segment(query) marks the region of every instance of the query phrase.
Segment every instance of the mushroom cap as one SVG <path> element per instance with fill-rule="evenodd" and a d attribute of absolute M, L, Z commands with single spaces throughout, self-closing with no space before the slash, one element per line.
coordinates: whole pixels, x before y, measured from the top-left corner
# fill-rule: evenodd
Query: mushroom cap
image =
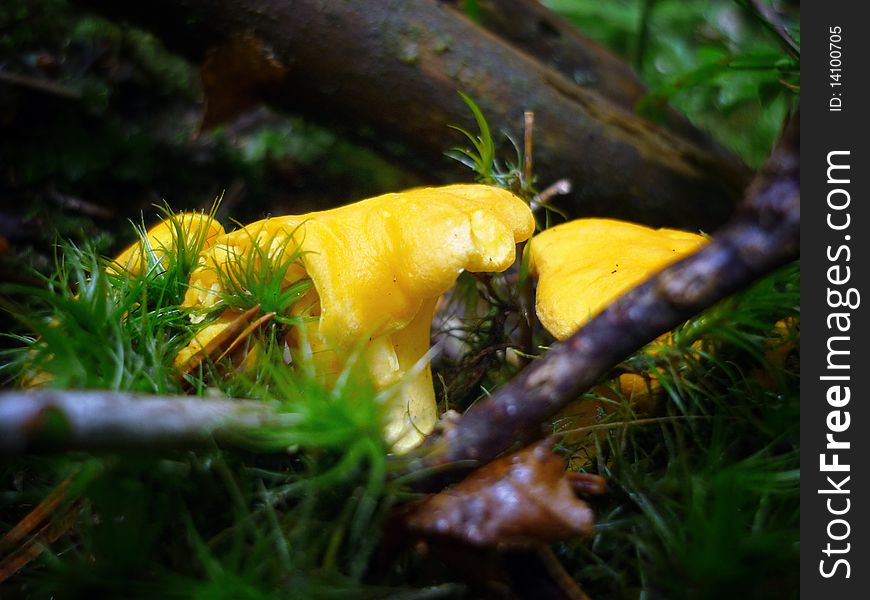
<path fill-rule="evenodd" d="M 655 229 L 632 223 L 608 219 L 580 219 L 553 227 L 535 236 L 529 244 L 530 258 L 530 272 L 538 276 L 536 311 L 539 319 L 546 329 L 559 340 L 566 339 L 616 298 L 645 280 L 653 273 L 693 252 L 706 243 L 706 238 L 700 235 L 671 229 Z"/>
<path fill-rule="evenodd" d="M 283 216 L 262 220 L 220 237 L 208 252 L 203 266 L 194 273 L 185 306 L 208 306 L 218 299 L 208 293 L 219 280 L 213 268 L 233 256 L 242 256 L 253 243 L 268 247 L 269 255 L 290 244 L 301 251 L 300 262 L 320 297 L 319 333 L 344 347 L 351 347 L 363 336 L 374 336 L 406 327 L 419 311 L 424 300 L 435 298 L 450 288 L 462 271 L 495 272 L 506 270 L 514 261 L 516 243 L 528 239 L 535 227 L 528 205 L 511 193 L 498 188 L 481 185 L 454 185 L 386 194 L 330 210 L 295 216 Z M 293 269 L 288 276 L 297 279 L 305 274 Z"/>
<path fill-rule="evenodd" d="M 386 438 L 397 452 L 411 448 L 435 427 L 436 405 L 427 356 L 431 321 L 437 297 L 449 289 L 462 271 L 501 272 L 514 263 L 516 244 L 531 237 L 535 224 L 529 206 L 508 191 L 486 185 L 456 185 L 386 194 L 330 210 L 262 220 L 220 237 L 202 255 L 200 266 L 192 275 L 184 305 L 194 307 L 209 307 L 220 299 L 220 273 L 231 260 L 259 260 L 248 251 L 254 246 L 260 247 L 259 256 L 277 256 L 282 253 L 299 251 L 299 264 L 288 270 L 284 281 L 288 285 L 307 275 L 311 279 L 318 302 L 316 330 L 304 333 L 326 357 L 317 364 L 329 370 L 329 349 L 340 354 L 361 346 L 375 384 L 381 389 L 400 384 L 400 391 L 386 408 Z"/>

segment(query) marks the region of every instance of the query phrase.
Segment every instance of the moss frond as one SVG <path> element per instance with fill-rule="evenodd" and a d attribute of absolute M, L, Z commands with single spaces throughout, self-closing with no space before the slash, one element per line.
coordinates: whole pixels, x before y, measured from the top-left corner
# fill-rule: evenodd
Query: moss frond
<path fill-rule="evenodd" d="M 213 267 L 217 273 L 221 289 L 222 306 L 246 310 L 259 305 L 263 313 L 276 312 L 276 321 L 288 324 L 298 322 L 288 316 L 290 307 L 301 298 L 312 286 L 311 280 L 303 275 L 292 277 L 291 270 L 294 266 L 304 273 L 300 263 L 303 252 L 294 237 L 299 228 L 291 232 L 276 231 L 265 240 L 254 239 L 253 234 L 248 231 L 249 243 L 245 251 L 232 253 L 223 264 L 214 263 Z"/>
<path fill-rule="evenodd" d="M 799 502 L 799 398 L 798 389 L 799 268 L 792 264 L 744 292 L 725 301 L 674 331 L 670 341 L 653 344 L 654 351 L 640 351 L 622 366 L 627 370 L 651 374 L 662 387 L 665 417 L 634 426 L 636 417 L 628 398 L 610 399 L 609 415 L 601 421 L 612 425 L 593 441 L 592 453 L 582 445 L 566 447 L 576 466 L 596 471 L 608 477 L 611 496 L 599 503 L 599 522 L 593 542 L 563 547 L 588 591 L 596 596 L 617 598 L 634 597 L 638 590 L 654 590 L 671 598 L 724 598 L 738 585 L 749 598 L 790 597 L 797 589 Z"/>

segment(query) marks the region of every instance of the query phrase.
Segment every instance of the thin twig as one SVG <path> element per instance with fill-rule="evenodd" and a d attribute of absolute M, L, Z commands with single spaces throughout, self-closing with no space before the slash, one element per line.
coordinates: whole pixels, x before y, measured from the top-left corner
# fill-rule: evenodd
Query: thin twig
<path fill-rule="evenodd" d="M 569 179 L 564 178 L 558 180 L 549 186 L 531 200 L 530 207 L 533 212 L 544 206 L 546 206 L 552 198 L 558 195 L 565 195 L 570 193 L 572 189 L 572 185 Z"/>
<path fill-rule="evenodd" d="M 59 514 L 55 515 L 38 529 L 34 531 L 32 536 L 23 543 L 13 548 L 11 553 L 0 560 L 0 585 L 14 575 L 42 553 L 45 549 L 72 528 L 78 518 L 80 510 L 80 503 L 74 502 Z"/>
<path fill-rule="evenodd" d="M 84 391 L 31 390 L 0 393 L 0 455 L 16 455 L 33 452 L 57 450 L 120 449 L 166 447 L 182 448 L 197 447 L 210 443 L 212 439 L 228 443 L 240 441 L 239 435 L 261 428 L 286 426 L 296 418 L 292 414 L 278 414 L 273 403 L 245 400 L 216 400 L 179 396 L 148 396 L 99 390 Z"/>
<path fill-rule="evenodd" d="M 545 571 L 549 574 L 553 581 L 558 587 L 563 597 L 567 600 L 591 600 L 589 596 L 585 593 L 579 585 L 566 570 L 550 546 L 542 546 L 534 549 Z"/>
<path fill-rule="evenodd" d="M 47 546 L 55 541 L 73 525 L 79 513 L 79 503 L 68 498 L 70 485 L 78 471 L 65 478 L 65 479 L 29 513 L 0 539 L 0 585 L 40 554 Z"/>
<path fill-rule="evenodd" d="M 115 213 L 113 209 L 107 208 L 71 195 L 58 192 L 54 190 L 49 190 L 46 196 L 60 208 L 78 212 L 87 216 L 103 219 L 110 219 L 114 217 Z"/>
<path fill-rule="evenodd" d="M 712 242 L 691 256 L 661 271 L 614 302 L 563 343 L 553 345 L 550 351 L 490 397 L 470 408 L 451 429 L 429 439 L 423 451 L 427 453 L 411 467 L 425 469 L 471 459 L 483 465 L 510 448 L 528 444 L 542 436 L 548 419 L 568 403 L 593 386 L 617 364 L 639 348 L 720 300 L 797 257 L 799 253 L 800 218 L 799 163 L 799 123 L 796 115 L 770 159 L 747 191 L 745 203 L 731 222 L 716 233 Z M 436 489 L 465 474 L 459 470 L 416 481 L 419 489 Z"/>
<path fill-rule="evenodd" d="M 533 145 L 534 111 L 524 111 L 524 132 L 523 175 L 525 182 L 528 186 L 531 182 L 533 171 Z"/>
<path fill-rule="evenodd" d="M 554 437 L 559 437 L 596 431 L 647 425 L 698 419 L 710 419 L 711 417 L 704 415 L 698 415 L 696 416 L 683 416 L 661 417 L 645 418 L 626 421 L 611 422 L 573 428 L 556 432 L 551 435 Z"/>
<path fill-rule="evenodd" d="M 26 75 L 18 74 L 0 70 L 0 82 L 2 82 L 70 100 L 80 100 L 82 97 L 82 93 L 76 90 L 51 81 Z"/>
<path fill-rule="evenodd" d="M 62 480 L 39 504 L 0 539 L 0 554 L 5 553 L 30 536 L 34 530 L 44 525 L 44 521 L 48 520 L 56 513 L 67 498 L 67 493 L 75 473 Z"/>

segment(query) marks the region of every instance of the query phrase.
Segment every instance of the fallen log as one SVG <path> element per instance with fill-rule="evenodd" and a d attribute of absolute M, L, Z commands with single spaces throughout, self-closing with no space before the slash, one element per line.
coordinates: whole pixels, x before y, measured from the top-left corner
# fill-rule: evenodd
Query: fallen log
<path fill-rule="evenodd" d="M 102 0 L 79 0 L 113 17 L 125 19 L 154 31 L 171 48 L 196 61 L 203 61 L 211 49 L 243 38 L 262 51 L 276 66 L 261 94 L 273 107 L 302 114 L 368 142 L 426 173 L 433 183 L 462 176 L 444 158 L 443 151 L 463 142 L 447 124 L 473 129 L 470 112 L 456 91 L 461 89 L 479 104 L 494 131 L 504 130 L 516 140 L 522 140 L 523 111 L 534 110 L 537 175 L 543 185 L 565 177 L 574 182 L 573 192 L 559 203 L 572 214 L 620 217 L 651 224 L 710 230 L 727 220 L 748 177 L 744 166 L 713 150 L 701 148 L 638 117 L 593 90 L 588 90 L 474 23 L 449 6 L 433 0 L 387 0 L 376 2 L 337 2 L 256 0 L 119 3 Z"/>

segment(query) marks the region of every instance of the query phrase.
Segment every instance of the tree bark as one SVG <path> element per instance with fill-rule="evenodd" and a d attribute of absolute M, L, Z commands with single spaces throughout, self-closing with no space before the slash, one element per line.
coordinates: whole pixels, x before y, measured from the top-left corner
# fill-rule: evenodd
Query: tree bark
<path fill-rule="evenodd" d="M 726 220 L 747 180 L 745 166 L 712 150 L 701 148 L 639 118 L 598 93 L 583 87 L 475 24 L 450 7 L 434 0 L 386 0 L 375 2 L 323 2 L 315 0 L 197 0 L 118 3 L 105 0 L 79 0 L 112 16 L 125 18 L 154 31 L 168 46 L 199 62 L 211 49 L 241 36 L 253 39 L 284 71 L 283 79 L 269 88 L 266 99 L 276 108 L 298 112 L 367 141 L 424 170 L 433 183 L 464 176 L 448 166 L 442 152 L 465 141 L 447 126 L 453 123 L 474 130 L 470 112 L 456 92 L 462 90 L 478 103 L 496 133 L 502 130 L 521 141 L 524 110 L 535 110 L 535 161 L 542 186 L 564 177 L 573 181 L 575 191 L 559 203 L 573 215 L 595 215 L 627 218 L 649 224 L 711 230 Z"/>
<path fill-rule="evenodd" d="M 477 0 L 480 25 L 547 66 L 559 72 L 582 88 L 596 92 L 631 113 L 648 91 L 646 86 L 629 65 L 609 50 L 582 33 L 569 21 L 541 4 L 538 0 Z M 684 115 L 670 109 L 660 116 L 668 129 L 703 148 L 717 148 L 710 138 L 692 125 Z M 464 0 L 449 0 L 457 9 L 461 9 Z M 723 151 L 723 160 L 727 160 Z"/>
<path fill-rule="evenodd" d="M 503 40 L 549 67 L 561 73 L 580 87 L 596 92 L 624 109 L 632 110 L 646 92 L 646 86 L 628 65 L 609 50 L 584 35 L 568 21 L 544 6 L 537 0 L 478 0 L 476 4 L 479 24 Z M 464 0 L 447 0 L 444 2 L 462 13 L 464 6 Z"/>

